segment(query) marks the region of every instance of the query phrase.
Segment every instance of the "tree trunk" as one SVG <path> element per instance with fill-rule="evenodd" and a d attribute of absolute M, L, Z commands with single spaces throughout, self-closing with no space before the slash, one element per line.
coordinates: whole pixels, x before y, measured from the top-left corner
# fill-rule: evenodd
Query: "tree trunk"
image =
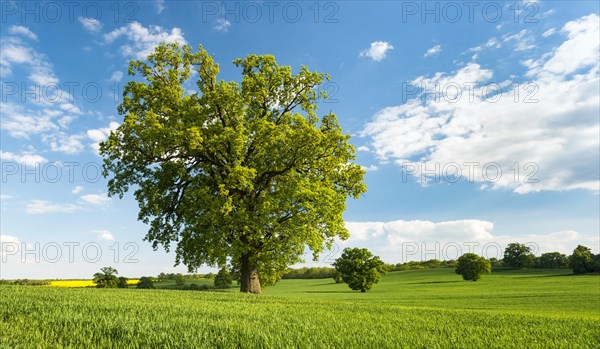
<path fill-rule="evenodd" d="M 258 268 L 254 262 L 252 257 L 248 255 L 244 255 L 241 260 L 241 282 L 240 291 L 243 292 L 255 294 L 261 294 L 261 289 L 259 277 L 258 272 Z"/>

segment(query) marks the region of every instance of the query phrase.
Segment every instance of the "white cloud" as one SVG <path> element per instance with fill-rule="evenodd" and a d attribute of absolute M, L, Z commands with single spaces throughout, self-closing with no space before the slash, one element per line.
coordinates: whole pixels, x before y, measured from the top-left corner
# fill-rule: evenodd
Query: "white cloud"
<path fill-rule="evenodd" d="M 521 236 L 494 234 L 494 223 L 486 220 L 468 219 L 437 222 L 422 220 L 399 220 L 384 222 L 346 222 L 346 226 L 350 234 L 350 238 L 346 241 L 338 241 L 339 245 L 371 244 L 373 252 L 389 262 L 397 263 L 412 260 L 424 260 L 436 258 L 442 260 L 453 259 L 467 252 L 472 252 L 489 257 L 502 258 L 502 254 L 508 243 L 517 242 L 530 246 L 536 255 L 547 252 L 557 251 L 568 255 L 579 243 L 596 249 L 599 241 L 598 237 L 588 236 L 572 230 L 553 232 L 546 234 L 529 234 Z"/>
<path fill-rule="evenodd" d="M 423 56 L 426 57 L 434 56 L 438 54 L 442 51 L 442 49 L 441 45 L 436 45 L 427 50 Z"/>
<path fill-rule="evenodd" d="M 17 237 L 9 235 L 4 235 L 0 234 L 0 257 L 3 257 L 3 263 L 5 258 L 10 255 L 13 255 L 19 251 L 21 243 Z M 3 253 L 7 253 L 7 255 L 3 256 Z"/>
<path fill-rule="evenodd" d="M 6 194 L 0 194 L 0 200 L 4 200 L 14 198 L 14 196 Z"/>
<path fill-rule="evenodd" d="M 594 13 L 576 20 L 569 22 L 561 29 L 561 33 L 566 33 L 568 39 L 550 54 L 539 59 L 531 66 L 532 70 L 530 75 L 540 75 L 548 72 L 553 74 L 564 75 L 569 74 L 584 68 L 593 67 L 592 72 L 598 73 L 598 69 L 597 64 L 600 58 L 598 53 L 600 49 L 600 36 L 597 35 L 600 30 L 600 17 Z"/>
<path fill-rule="evenodd" d="M 157 13 L 160 14 L 164 11 L 165 7 L 165 3 L 164 0 L 154 0 L 153 4 Z"/>
<path fill-rule="evenodd" d="M 29 84 L 27 98 L 24 102 L 17 94 L 13 95 L 7 94 L 0 103 L 2 114 L 1 128 L 9 133 L 12 137 L 29 139 L 30 135 L 56 131 L 60 128 L 66 128 L 70 122 L 82 113 L 76 106 L 72 104 L 73 98 L 68 92 L 61 89 L 58 85 L 59 81 L 54 72 L 52 66 L 44 55 L 38 52 L 16 36 L 10 36 L 0 38 L 0 65 L 2 79 L 11 76 L 13 66 L 21 65 L 28 70 L 28 80 L 35 84 Z M 19 29 L 14 31 L 22 34 L 27 32 L 23 29 Z"/>
<path fill-rule="evenodd" d="M 583 189 L 598 192 L 600 188 L 598 168 L 600 148 L 599 102 L 600 84 L 598 69 L 598 16 L 591 15 L 566 24 L 563 29 L 569 38 L 555 50 L 543 55 L 537 60 L 523 62 L 529 69 L 526 75 L 532 79 L 516 86 L 509 81 L 496 81 L 504 90 L 492 98 L 487 98 L 484 89 L 492 81 L 493 71 L 471 63 L 453 73 L 437 73 L 430 77 L 418 77 L 412 83 L 424 86 L 430 91 L 435 90 L 434 85 L 449 86 L 454 84 L 462 87 L 462 94 L 457 100 L 452 88 L 447 95 L 440 94 L 437 100 L 430 95 L 421 94 L 401 105 L 384 108 L 378 112 L 362 131 L 361 136 L 370 137 L 375 153 L 382 162 L 391 160 L 407 169 L 417 178 L 421 178 L 421 171 L 413 171 L 413 166 L 423 166 L 434 171 L 440 181 L 451 181 L 444 171 L 455 169 L 446 165 L 458 164 L 461 171 L 462 179 L 484 184 L 490 189 L 505 188 L 520 194 L 545 190 L 562 190 Z M 495 180 L 496 163 L 503 174 Z M 472 177 L 467 163 L 476 163 Z M 468 93 L 468 84 L 474 86 L 473 93 Z M 484 166 L 492 164 L 492 170 L 485 171 Z M 578 70 L 579 75 L 567 75 Z"/>
<path fill-rule="evenodd" d="M 186 43 L 180 28 L 172 28 L 170 33 L 161 27 L 153 25 L 146 27 L 137 22 L 132 22 L 127 25 L 114 30 L 104 35 L 105 42 L 110 43 L 121 37 L 127 38 L 129 43 L 120 47 L 121 53 L 125 56 L 139 59 L 143 59 L 153 52 L 154 48 L 162 42 L 167 43 L 171 43 L 176 42 L 182 44 Z"/>
<path fill-rule="evenodd" d="M 76 194 L 80 193 L 84 188 L 81 186 L 75 186 L 71 192 L 71 193 Z"/>
<path fill-rule="evenodd" d="M 82 25 L 85 30 L 92 33 L 98 33 L 102 30 L 103 24 L 98 20 L 94 18 L 79 17 L 78 19 L 79 21 Z"/>
<path fill-rule="evenodd" d="M 123 73 L 120 71 L 114 71 L 111 76 L 110 79 L 110 81 L 115 82 L 119 82 L 121 81 L 123 77 Z"/>
<path fill-rule="evenodd" d="M 366 49 L 361 52 L 359 56 L 368 57 L 375 61 L 380 61 L 386 58 L 387 52 L 393 49 L 393 46 L 388 42 L 381 41 L 371 42 L 369 49 Z"/>
<path fill-rule="evenodd" d="M 216 19 L 212 28 L 212 29 L 217 31 L 226 32 L 228 31 L 230 26 L 231 26 L 231 22 L 228 20 L 224 18 L 220 18 Z"/>
<path fill-rule="evenodd" d="M 28 38 L 34 40 L 38 40 L 38 36 L 34 33 L 28 28 L 24 26 L 18 25 L 12 25 L 9 29 L 9 33 L 15 35 L 20 35 Z"/>
<path fill-rule="evenodd" d="M 102 240 L 105 240 L 110 241 L 114 240 L 114 236 L 110 231 L 106 230 L 95 230 L 92 232 L 96 233 L 97 237 Z"/>
<path fill-rule="evenodd" d="M 42 139 L 45 143 L 49 144 L 51 151 L 60 152 L 67 154 L 73 154 L 78 153 L 84 149 L 84 146 L 81 142 L 84 137 L 80 135 L 67 135 L 62 132 L 58 132 L 47 135 L 43 135 Z"/>
<path fill-rule="evenodd" d="M 94 129 L 88 130 L 86 134 L 91 141 L 90 147 L 97 153 L 99 152 L 100 143 L 108 139 L 110 132 L 116 130 L 119 125 L 117 122 L 111 122 L 108 127 L 104 128 Z"/>
<path fill-rule="evenodd" d="M 529 34 L 528 30 L 524 29 L 519 32 L 513 35 L 503 35 L 503 42 L 508 42 L 515 41 L 516 45 L 515 49 L 518 51 L 523 51 L 535 48 L 537 46 L 535 43 L 535 39 Z"/>
<path fill-rule="evenodd" d="M 11 161 L 16 162 L 20 164 L 24 164 L 28 166 L 33 166 L 45 163 L 49 161 L 40 155 L 27 153 L 21 154 L 16 154 L 9 152 L 0 151 L 0 159 L 4 161 Z"/>
<path fill-rule="evenodd" d="M 542 34 L 543 37 L 547 37 L 553 35 L 555 32 L 556 34 L 556 28 L 551 28 L 547 30 Z"/>
<path fill-rule="evenodd" d="M 53 203 L 48 201 L 42 200 L 32 200 L 27 203 L 26 208 L 26 212 L 30 214 L 60 213 L 72 213 L 81 210 L 81 207 L 73 204 L 69 204 Z"/>
<path fill-rule="evenodd" d="M 370 165 L 368 166 L 360 166 L 367 172 L 374 172 L 378 170 L 378 166 L 374 165 Z"/>
<path fill-rule="evenodd" d="M 111 201 L 111 197 L 110 199 L 106 194 L 88 194 L 80 197 L 81 200 L 87 203 L 97 205 L 104 205 Z"/>
<path fill-rule="evenodd" d="M 486 43 L 475 47 L 470 48 L 469 51 L 475 52 L 479 52 L 487 48 L 499 48 L 501 47 L 501 43 L 495 38 L 490 38 Z"/>
<path fill-rule="evenodd" d="M 371 150 L 366 146 L 359 146 L 357 149 L 357 151 L 369 152 Z"/>

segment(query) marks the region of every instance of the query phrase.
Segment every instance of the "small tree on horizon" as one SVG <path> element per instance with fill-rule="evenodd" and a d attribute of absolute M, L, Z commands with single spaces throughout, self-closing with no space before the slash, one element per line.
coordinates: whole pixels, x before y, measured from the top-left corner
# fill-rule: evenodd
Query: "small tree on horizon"
<path fill-rule="evenodd" d="M 506 248 L 504 252 L 503 260 L 503 264 L 506 266 L 520 269 L 531 264 L 535 257 L 531 252 L 531 248 L 523 244 L 517 243 L 510 243 Z"/>
<path fill-rule="evenodd" d="M 374 284 L 378 283 L 381 277 L 381 274 L 385 274 L 385 264 L 378 256 L 374 256 L 367 248 L 345 248 L 341 257 L 337 259 L 333 264 L 337 272 L 341 273 L 341 278 L 343 282 L 347 283 L 352 290 L 359 290 L 365 292 L 371 289 Z"/>
<path fill-rule="evenodd" d="M 97 288 L 118 288 L 119 280 L 117 276 L 118 272 L 117 270 L 109 266 L 107 267 L 100 268 L 100 272 L 94 274 L 93 278 L 93 282 L 95 283 Z"/>
<path fill-rule="evenodd" d="M 155 287 L 153 283 L 153 281 L 151 277 L 144 276 L 140 278 L 138 283 L 136 286 L 137 288 L 142 289 L 154 289 Z"/>
<path fill-rule="evenodd" d="M 594 266 L 591 249 L 587 247 L 582 245 L 578 245 L 573 251 L 573 253 L 570 257 L 570 267 L 573 271 L 574 274 L 581 274 L 594 271 Z"/>
<path fill-rule="evenodd" d="M 217 274 L 214 279 L 214 286 L 217 288 L 225 289 L 229 288 L 232 284 L 233 282 L 233 278 L 231 274 L 229 272 L 227 268 L 221 268 Z"/>
<path fill-rule="evenodd" d="M 491 265 L 490 261 L 476 254 L 472 253 L 466 253 L 458 258 L 458 262 L 455 273 L 461 275 L 464 280 L 468 280 L 475 281 L 481 279 L 482 274 L 491 272 Z"/>

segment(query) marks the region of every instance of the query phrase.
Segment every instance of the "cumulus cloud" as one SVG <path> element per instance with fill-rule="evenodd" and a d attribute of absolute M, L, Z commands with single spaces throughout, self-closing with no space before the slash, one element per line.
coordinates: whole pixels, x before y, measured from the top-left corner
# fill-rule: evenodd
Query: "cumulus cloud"
<path fill-rule="evenodd" d="M 114 236 L 110 231 L 106 230 L 95 230 L 92 232 L 96 233 L 97 237 L 102 240 L 110 241 L 114 240 Z"/>
<path fill-rule="evenodd" d="M 71 192 L 71 193 L 76 194 L 80 193 L 83 189 L 83 187 L 81 186 L 75 186 Z"/>
<path fill-rule="evenodd" d="M 154 0 L 153 4 L 155 9 L 157 13 L 157 14 L 161 14 L 164 10 L 165 8 L 165 4 L 164 0 Z"/>
<path fill-rule="evenodd" d="M 523 62 L 528 69 L 526 76 L 532 80 L 513 85 L 510 81 L 493 81 L 494 71 L 471 62 L 457 71 L 448 73 L 440 72 L 428 77 L 418 77 L 411 83 L 431 91 L 441 85 L 436 96 L 422 92 L 403 104 L 382 109 L 364 127 L 361 136 L 371 138 L 374 151 L 381 161 L 393 161 L 421 179 L 422 168 L 433 169 L 437 176 L 445 176 L 446 171 L 493 188 L 506 188 L 518 193 L 525 193 L 546 190 L 561 190 L 584 189 L 594 191 L 600 190 L 598 167 L 600 142 L 598 115 L 600 111 L 598 62 L 599 58 L 598 15 L 590 15 L 566 24 L 560 32 L 567 33 L 567 40 L 554 50 L 537 58 Z M 501 92 L 490 94 L 490 82 L 501 88 Z M 469 163 L 476 163 L 474 173 L 470 172 Z M 498 179 L 495 174 L 498 167 L 502 174 Z M 461 87 L 462 95 L 457 92 L 456 86 Z M 493 164 L 491 173 L 485 167 Z M 420 169 L 413 171 L 415 165 Z"/>
<path fill-rule="evenodd" d="M 534 36 L 530 35 L 528 30 L 524 29 L 517 33 L 512 35 L 507 35 L 503 36 L 503 42 L 507 43 L 512 41 L 516 42 L 515 47 L 516 51 L 523 51 L 531 49 L 536 47 Z"/>
<path fill-rule="evenodd" d="M 441 45 L 435 45 L 427 50 L 423 56 L 426 57 L 434 56 L 438 54 L 442 51 L 442 49 Z"/>
<path fill-rule="evenodd" d="M 346 241 L 338 241 L 339 245 L 371 244 L 373 252 L 389 262 L 403 262 L 414 260 L 438 259 L 443 260 L 454 259 L 466 252 L 473 252 L 488 257 L 502 258 L 502 253 L 509 243 L 517 242 L 529 245 L 537 256 L 542 253 L 556 251 L 568 254 L 579 244 L 590 246 L 594 249 L 598 248 L 599 238 L 588 236 L 572 230 L 552 232 L 545 234 L 531 234 L 519 236 L 503 235 L 494 233 L 494 223 L 486 220 L 469 219 L 435 222 L 424 220 L 399 220 L 383 222 L 345 222 L 350 234 L 350 239 Z"/>
<path fill-rule="evenodd" d="M 87 136 L 92 142 L 90 146 L 97 154 L 99 151 L 100 143 L 108 139 L 110 132 L 116 130 L 119 125 L 117 122 L 111 122 L 108 127 L 104 128 L 94 129 L 89 130 L 86 132 Z"/>
<path fill-rule="evenodd" d="M 27 203 L 26 208 L 26 212 L 30 214 L 60 213 L 72 213 L 81 210 L 80 206 L 72 204 L 54 203 L 49 201 L 41 200 L 32 200 Z"/>
<path fill-rule="evenodd" d="M 128 43 L 119 47 L 123 56 L 139 59 L 143 59 L 153 52 L 154 48 L 162 42 L 167 43 L 172 43 L 176 42 L 182 44 L 186 43 L 180 28 L 172 28 L 170 32 L 159 26 L 152 25 L 146 28 L 138 22 L 132 22 L 125 26 L 116 29 L 104 35 L 104 39 L 106 43 L 111 43 L 122 37 L 126 38 Z"/>
<path fill-rule="evenodd" d="M 380 61 L 386 58 L 388 52 L 394 48 L 389 42 L 381 41 L 375 41 L 370 44 L 370 48 L 363 50 L 359 55 L 363 57 L 368 57 L 375 61 Z"/>
<path fill-rule="evenodd" d="M 104 205 L 111 201 L 111 197 L 110 199 L 106 194 L 88 194 L 80 197 L 80 198 L 83 202 L 95 205 L 100 205 L 98 206 Z"/>
<path fill-rule="evenodd" d="M 231 22 L 228 20 L 224 18 L 220 18 L 216 19 L 212 28 L 212 29 L 217 31 L 226 32 L 228 31 L 230 26 L 231 26 Z"/>
<path fill-rule="evenodd" d="M 119 82 L 121 81 L 123 77 L 123 73 L 120 71 L 115 71 L 111 74 L 110 81 L 115 82 Z"/>
<path fill-rule="evenodd" d="M 20 164 L 24 164 L 28 166 L 33 166 L 41 164 L 48 162 L 48 160 L 40 155 L 27 153 L 17 154 L 9 152 L 0 151 L 0 159 L 4 161 L 11 161 L 16 162 Z"/>
<path fill-rule="evenodd" d="M 103 24 L 98 20 L 94 18 L 79 17 L 78 19 L 79 21 L 82 25 L 85 30 L 92 33 L 98 33 L 102 30 Z"/>
<path fill-rule="evenodd" d="M 16 35 L 20 35 L 33 40 L 37 40 L 38 38 L 39 37 L 28 28 L 24 26 L 18 25 L 13 25 L 9 28 L 8 32 L 11 34 Z"/>
<path fill-rule="evenodd" d="M 62 132 L 56 132 L 42 137 L 42 140 L 49 145 L 51 151 L 60 152 L 67 154 L 73 154 L 78 153 L 84 149 L 84 145 L 82 143 L 83 136 L 79 135 L 68 135 Z"/>
<path fill-rule="evenodd" d="M 54 72 L 52 64 L 48 61 L 45 55 L 39 52 L 20 38 L 23 36 L 32 37 L 26 27 L 17 26 L 7 31 L 14 36 L 1 37 L 0 42 L 0 77 L 5 78 L 11 77 L 13 67 L 20 66 L 28 72 L 27 78 L 30 84 L 39 88 L 29 88 L 27 98 L 24 102 L 19 94 L 6 94 L 0 104 L 2 112 L 0 127 L 13 137 L 29 139 L 31 135 L 43 133 L 51 133 L 68 126 L 71 121 L 81 114 L 79 108 L 72 103 L 73 97 L 66 91 L 59 87 L 59 80 Z"/>

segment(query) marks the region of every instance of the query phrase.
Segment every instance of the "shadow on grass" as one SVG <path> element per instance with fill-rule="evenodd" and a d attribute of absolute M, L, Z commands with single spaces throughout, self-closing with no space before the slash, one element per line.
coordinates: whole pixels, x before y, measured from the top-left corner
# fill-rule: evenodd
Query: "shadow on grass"
<path fill-rule="evenodd" d="M 451 283 L 464 282 L 461 280 L 454 280 L 450 281 L 435 281 L 421 282 L 417 282 L 407 283 L 410 284 L 436 284 Z"/>

